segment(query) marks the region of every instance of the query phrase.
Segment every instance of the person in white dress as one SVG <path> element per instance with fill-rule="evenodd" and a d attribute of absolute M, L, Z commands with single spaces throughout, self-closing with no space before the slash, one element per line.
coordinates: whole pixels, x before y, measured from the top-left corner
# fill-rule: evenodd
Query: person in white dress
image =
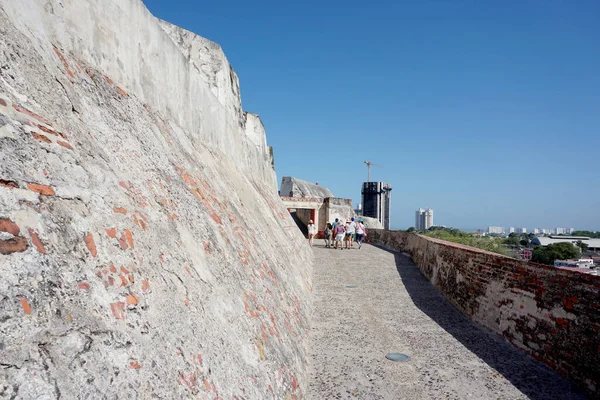
<path fill-rule="evenodd" d="M 316 228 L 313 222 L 313 220 L 309 220 L 308 231 L 308 237 L 309 245 L 312 246 L 313 244 L 313 239 L 316 233 Z"/>

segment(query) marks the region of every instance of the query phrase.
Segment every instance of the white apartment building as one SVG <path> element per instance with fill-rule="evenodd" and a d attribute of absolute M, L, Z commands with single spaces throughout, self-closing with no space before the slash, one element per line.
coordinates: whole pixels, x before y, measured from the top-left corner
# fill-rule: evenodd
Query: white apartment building
<path fill-rule="evenodd" d="M 541 233 L 540 230 L 541 229 L 535 228 L 534 228 L 532 232 L 535 234 L 536 234 L 536 235 Z"/>
<path fill-rule="evenodd" d="M 513 227 L 509 227 L 509 233 L 515 233 L 515 228 Z"/>
<path fill-rule="evenodd" d="M 557 227 L 555 230 L 555 234 L 559 235 L 560 234 L 567 234 L 567 229 L 565 228 L 561 228 Z"/>
<path fill-rule="evenodd" d="M 488 226 L 487 233 L 490 234 L 502 234 L 506 231 L 504 231 L 504 227 L 498 226 Z"/>
<path fill-rule="evenodd" d="M 519 228 L 516 229 L 517 233 L 522 234 L 523 234 L 527 233 L 527 229 L 523 227 Z"/>
<path fill-rule="evenodd" d="M 419 208 L 415 213 L 415 230 L 426 230 L 433 226 L 434 226 L 433 219 L 433 209 L 427 208 L 428 209 Z"/>

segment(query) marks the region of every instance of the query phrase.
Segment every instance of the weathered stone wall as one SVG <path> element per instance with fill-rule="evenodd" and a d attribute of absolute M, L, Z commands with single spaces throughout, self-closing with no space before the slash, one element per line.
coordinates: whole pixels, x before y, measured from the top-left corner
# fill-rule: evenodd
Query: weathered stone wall
<path fill-rule="evenodd" d="M 384 229 L 384 228 L 382 224 L 378 219 L 369 217 L 362 216 L 363 221 L 365 228 L 370 229 Z"/>
<path fill-rule="evenodd" d="M 580 384 L 596 395 L 600 395 L 600 300 L 600 277 L 517 260 L 465 246 L 404 232 L 372 230 L 368 234 L 371 242 L 409 253 L 426 277 L 461 311 L 530 355 Z"/>
<path fill-rule="evenodd" d="M 280 194 L 281 196 L 305 198 L 321 198 L 334 197 L 333 193 L 328 188 L 321 186 L 299 179 L 291 177 L 283 177 L 281 185 Z"/>
<path fill-rule="evenodd" d="M 245 131 L 247 116 L 223 104 L 177 46 L 139 0 L 88 0 L 82 1 L 0 0 L 0 398 L 292 398 L 305 392 L 312 267 L 312 255 L 276 193 L 270 153 L 266 159 Z"/>
<path fill-rule="evenodd" d="M 352 199 L 332 198 L 328 198 L 324 200 L 325 207 L 327 211 L 327 219 L 332 222 L 337 218 L 342 221 L 346 221 L 350 218 L 355 217 L 355 212 L 352 206 Z"/>

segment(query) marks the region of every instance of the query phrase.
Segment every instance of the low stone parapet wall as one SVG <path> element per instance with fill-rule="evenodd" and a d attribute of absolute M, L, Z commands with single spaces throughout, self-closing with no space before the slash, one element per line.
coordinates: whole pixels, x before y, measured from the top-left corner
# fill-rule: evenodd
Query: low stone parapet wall
<path fill-rule="evenodd" d="M 596 396 L 600 396 L 600 277 L 523 261 L 457 244 L 404 232 L 377 230 L 369 230 L 369 242 L 408 253 L 422 272 L 452 303 L 473 320 L 500 335 L 506 340 L 585 388 Z"/>

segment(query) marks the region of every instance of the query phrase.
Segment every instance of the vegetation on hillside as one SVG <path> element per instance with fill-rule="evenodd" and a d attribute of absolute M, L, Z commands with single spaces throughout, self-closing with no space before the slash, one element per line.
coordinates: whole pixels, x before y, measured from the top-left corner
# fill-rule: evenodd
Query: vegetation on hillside
<path fill-rule="evenodd" d="M 425 231 L 416 232 L 414 228 L 407 230 L 410 232 L 414 232 L 422 234 L 429 237 L 435 238 L 465 245 L 491 252 L 504 255 L 509 255 L 509 250 L 504 244 L 502 238 L 486 237 L 481 237 L 471 233 L 460 231 L 459 229 L 434 226 Z"/>
<path fill-rule="evenodd" d="M 503 243 L 508 246 L 528 246 L 530 242 L 535 236 L 535 234 L 531 233 L 528 234 L 526 233 L 521 234 L 512 232 L 505 238 L 503 239 Z"/>
<path fill-rule="evenodd" d="M 593 238 L 600 238 L 600 231 L 594 232 L 582 230 L 583 231 L 575 231 L 571 234 L 568 236 L 581 236 Z"/>
<path fill-rule="evenodd" d="M 562 243 L 557 243 L 536 247 L 533 252 L 531 261 L 543 264 L 554 265 L 554 260 L 561 260 L 578 258 L 580 254 L 580 250 L 578 248 L 567 242 L 560 242 Z"/>

